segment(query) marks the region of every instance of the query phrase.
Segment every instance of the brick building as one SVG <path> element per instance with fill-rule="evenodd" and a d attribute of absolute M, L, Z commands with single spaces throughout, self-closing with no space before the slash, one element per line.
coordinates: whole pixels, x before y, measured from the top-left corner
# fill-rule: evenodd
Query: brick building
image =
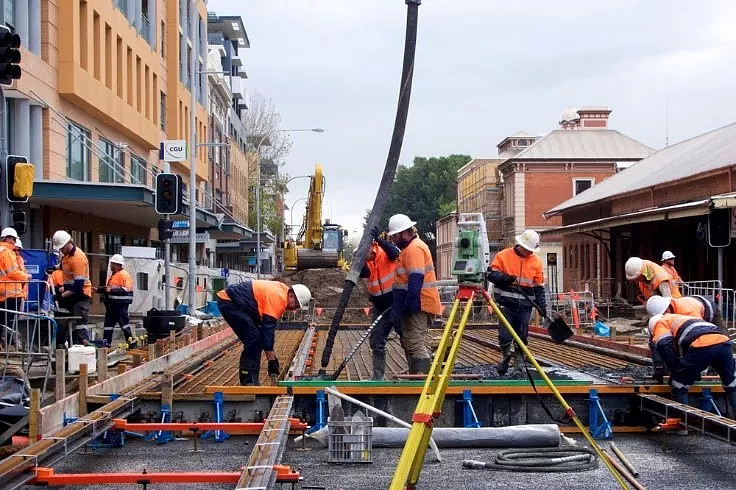
<path fill-rule="evenodd" d="M 457 207 L 458 213 L 480 213 L 484 215 L 490 248 L 492 253 L 500 250 L 503 242 L 502 234 L 503 226 L 502 212 L 503 206 L 503 197 L 498 166 L 503 160 L 499 158 L 475 158 L 458 170 L 457 181 Z"/>
<path fill-rule="evenodd" d="M 734 243 L 724 248 L 710 247 L 708 232 L 712 212 L 720 208 L 733 210 L 736 204 L 736 128 L 735 123 L 664 148 L 585 192 L 549 209 L 544 215 L 563 226 L 554 232 L 563 236 L 563 261 L 565 269 L 565 288 L 586 286 L 600 296 L 609 297 L 620 293 L 629 299 L 635 299 L 635 292 L 625 281 L 623 271 L 625 261 L 632 255 L 658 261 L 664 250 L 672 250 L 677 257 L 676 266 L 685 280 L 708 280 L 723 278 L 724 286 L 736 282 L 736 262 L 731 258 L 736 250 Z M 730 225 L 729 219 L 724 225 L 726 230 Z"/>
<path fill-rule="evenodd" d="M 506 246 L 512 245 L 515 235 L 529 228 L 542 232 L 561 226 L 562 221 L 558 216 L 544 217 L 544 212 L 591 187 L 616 173 L 620 165 L 635 162 L 651 154 L 653 150 L 645 145 L 617 131 L 608 128 L 609 109 L 601 107 L 576 109 L 569 109 L 563 112 L 560 123 L 561 129 L 555 130 L 540 138 L 530 139 L 524 132 L 505 139 L 498 145 L 500 156 L 506 157 L 498 166 L 503 181 L 504 203 L 503 213 L 504 217 L 503 237 Z M 562 283 L 564 262 L 561 236 L 547 232 L 544 237 L 539 252 L 552 288 L 557 290 Z M 556 266 L 547 264 L 548 254 L 556 254 L 558 261 Z"/>
<path fill-rule="evenodd" d="M 452 279 L 453 253 L 453 247 L 457 234 L 457 212 L 454 211 L 449 214 L 437 220 L 436 225 L 436 262 L 435 260 L 436 275 L 438 279 Z"/>

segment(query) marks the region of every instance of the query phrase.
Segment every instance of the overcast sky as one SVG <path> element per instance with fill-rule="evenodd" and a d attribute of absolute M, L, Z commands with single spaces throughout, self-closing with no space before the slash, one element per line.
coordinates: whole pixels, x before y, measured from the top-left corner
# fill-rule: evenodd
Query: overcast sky
<path fill-rule="evenodd" d="M 573 1 L 425 0 L 419 9 L 419 28 L 413 93 L 400 163 L 409 164 L 414 157 L 465 153 L 477 157 L 496 155 L 496 143 L 519 129 L 540 135 L 556 128 L 560 113 L 569 106 L 605 105 L 612 109 L 610 126 L 657 149 L 664 146 L 667 125 L 670 144 L 736 121 L 736 2 L 724 0 L 593 2 L 589 0 Z M 311 173 L 316 162 L 322 163 L 328 181 L 324 216 L 358 232 L 366 209 L 371 208 L 385 162 L 395 115 L 403 49 L 406 8 L 403 0 L 209 0 L 208 9 L 223 15 L 242 15 L 252 48 L 242 50 L 249 92 L 258 92 L 273 100 L 283 118 L 283 128 L 324 127 L 324 134 L 295 133 L 285 172 L 293 176 Z M 292 181 L 286 205 L 306 195 L 308 180 Z M 304 201 L 294 206 L 294 221 L 301 219 Z"/>

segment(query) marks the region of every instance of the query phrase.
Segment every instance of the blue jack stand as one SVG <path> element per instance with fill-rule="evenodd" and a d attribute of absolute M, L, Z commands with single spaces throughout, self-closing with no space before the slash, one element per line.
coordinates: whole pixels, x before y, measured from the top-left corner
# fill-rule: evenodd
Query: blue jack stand
<path fill-rule="evenodd" d="M 223 392 L 215 392 L 214 394 L 215 422 L 220 423 L 224 422 L 223 418 L 224 404 L 224 399 Z M 214 442 L 223 442 L 231 436 L 222 430 L 215 430 L 213 431 L 206 431 L 201 437 L 203 440 L 213 436 Z"/>
<path fill-rule="evenodd" d="M 307 430 L 307 434 L 310 434 L 319 430 L 326 426 L 326 404 L 327 404 L 325 392 L 324 390 L 316 390 L 316 421 L 312 427 Z"/>
<path fill-rule="evenodd" d="M 158 444 L 164 444 L 175 438 L 171 432 L 172 431 L 159 431 L 157 432 L 151 432 L 145 436 L 145 440 L 150 440 L 155 439 Z M 171 422 L 171 407 L 167 404 L 163 404 L 161 407 L 161 423 L 166 423 Z"/>
<path fill-rule="evenodd" d="M 712 396 L 711 388 L 702 388 L 702 395 L 700 398 L 701 402 L 700 407 L 702 410 L 710 412 L 722 417 L 722 415 L 715 402 Z"/>
<path fill-rule="evenodd" d="M 463 407 L 463 424 L 464 428 L 480 428 L 480 424 L 478 420 L 472 404 L 472 394 L 471 390 L 463 390 L 463 397 L 461 402 Z"/>
<path fill-rule="evenodd" d="M 597 389 L 590 389 L 588 398 L 589 404 L 589 426 L 591 435 L 596 439 L 612 439 L 613 435 L 611 422 L 607 418 L 602 408 Z M 603 420 L 599 423 L 599 417 Z"/>

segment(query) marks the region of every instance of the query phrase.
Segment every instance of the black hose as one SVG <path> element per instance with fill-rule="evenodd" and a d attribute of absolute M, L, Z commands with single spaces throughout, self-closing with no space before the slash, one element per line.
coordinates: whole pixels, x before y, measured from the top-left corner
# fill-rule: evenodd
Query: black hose
<path fill-rule="evenodd" d="M 462 464 L 464 468 L 473 469 L 490 469 L 519 472 L 540 472 L 544 473 L 555 472 L 575 472 L 592 470 L 598 467 L 598 458 L 594 451 L 586 447 L 559 447 L 557 448 L 534 448 L 510 449 L 502 451 L 498 454 L 493 462 L 487 462 L 471 460 L 464 460 Z"/>
<path fill-rule="evenodd" d="M 394 179 L 401 151 L 408 113 L 412 84 L 416 44 L 418 17 L 418 7 L 422 0 L 405 0 L 407 7 L 407 16 L 404 55 L 399 98 L 391 142 L 380 185 L 371 212 L 368 216 L 362 237 L 356 251 L 349 271 L 347 275 L 343 291 L 332 321 L 325 344 L 321 360 L 321 368 L 319 374 L 324 375 L 329 362 L 339 326 L 353 289 L 358 280 L 360 272 L 364 265 L 372 241 L 370 230 L 377 225 L 384 211 Z"/>

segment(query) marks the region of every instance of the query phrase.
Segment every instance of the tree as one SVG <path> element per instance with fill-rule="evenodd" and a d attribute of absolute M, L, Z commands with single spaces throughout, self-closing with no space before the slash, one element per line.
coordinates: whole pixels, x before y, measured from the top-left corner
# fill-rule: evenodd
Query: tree
<path fill-rule="evenodd" d="M 420 236 L 428 245 L 433 255 L 436 255 L 436 245 L 435 224 L 438 218 L 443 216 L 456 209 L 456 183 L 457 171 L 472 159 L 469 155 L 452 154 L 448 156 L 434 157 L 415 157 L 412 166 L 399 165 L 387 204 L 379 225 L 382 229 L 386 229 L 388 225 L 388 220 L 391 215 L 400 213 L 408 215 L 412 220 L 417 221 L 417 228 Z"/>

